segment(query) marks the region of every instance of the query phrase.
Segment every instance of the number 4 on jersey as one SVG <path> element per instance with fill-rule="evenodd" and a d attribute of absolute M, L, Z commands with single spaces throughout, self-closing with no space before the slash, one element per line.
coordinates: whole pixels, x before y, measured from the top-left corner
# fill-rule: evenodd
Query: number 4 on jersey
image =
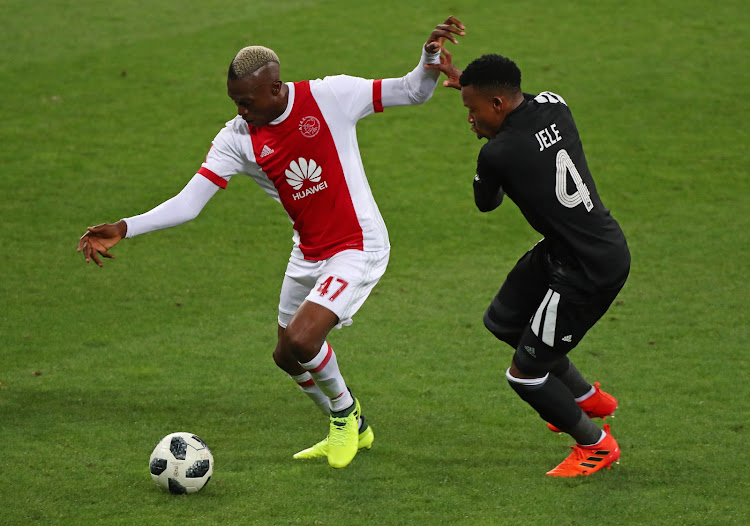
<path fill-rule="evenodd" d="M 329 293 L 329 289 L 334 279 L 340 284 L 339 288 L 328 298 L 330 301 L 334 301 L 344 290 L 348 286 L 348 282 L 339 278 L 334 278 L 334 276 L 329 276 L 326 280 L 321 283 L 317 290 L 321 297 L 325 296 Z"/>
<path fill-rule="evenodd" d="M 590 197 L 590 193 L 586 185 L 583 181 L 574 163 L 565 149 L 561 149 L 557 154 L 556 159 L 556 184 L 555 191 L 559 202 L 564 206 L 568 208 L 573 208 L 583 203 L 587 212 L 591 211 L 594 205 Z M 567 174 L 570 173 L 572 179 L 577 189 L 573 194 L 568 194 L 567 187 Z"/>

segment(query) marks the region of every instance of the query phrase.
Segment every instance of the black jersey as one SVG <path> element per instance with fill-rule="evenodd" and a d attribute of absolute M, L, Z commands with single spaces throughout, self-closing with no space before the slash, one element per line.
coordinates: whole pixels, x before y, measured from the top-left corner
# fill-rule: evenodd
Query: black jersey
<path fill-rule="evenodd" d="M 608 288 L 621 284 L 627 275 L 630 263 L 630 255 L 624 235 L 619 225 L 602 203 L 589 170 L 575 123 L 569 108 L 563 98 L 548 91 L 535 95 L 524 94 L 524 101 L 506 117 L 497 135 L 483 146 L 479 154 L 474 185 L 475 200 L 479 210 L 488 211 L 499 205 L 504 193 L 515 202 L 532 227 L 544 236 L 553 254 L 563 261 L 573 261 L 595 288 Z"/>

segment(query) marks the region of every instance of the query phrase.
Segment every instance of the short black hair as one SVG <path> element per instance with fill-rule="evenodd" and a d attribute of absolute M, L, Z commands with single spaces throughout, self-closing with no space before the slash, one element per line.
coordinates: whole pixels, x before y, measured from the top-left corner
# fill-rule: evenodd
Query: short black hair
<path fill-rule="evenodd" d="M 496 54 L 486 54 L 472 61 L 465 69 L 459 79 L 459 83 L 462 87 L 467 86 L 486 87 L 504 89 L 514 92 L 521 92 L 521 72 L 517 65 L 509 58 Z"/>

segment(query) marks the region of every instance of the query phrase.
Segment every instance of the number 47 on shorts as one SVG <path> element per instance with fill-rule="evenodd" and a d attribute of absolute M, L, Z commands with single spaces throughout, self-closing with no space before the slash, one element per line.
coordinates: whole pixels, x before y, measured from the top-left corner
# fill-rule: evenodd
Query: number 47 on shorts
<path fill-rule="evenodd" d="M 348 282 L 339 278 L 333 276 L 329 276 L 328 278 L 321 283 L 317 290 L 321 297 L 325 296 L 331 292 L 331 286 L 333 283 L 334 285 L 335 292 L 332 293 L 328 299 L 333 302 L 348 286 Z M 334 284 L 334 279 L 336 283 Z"/>

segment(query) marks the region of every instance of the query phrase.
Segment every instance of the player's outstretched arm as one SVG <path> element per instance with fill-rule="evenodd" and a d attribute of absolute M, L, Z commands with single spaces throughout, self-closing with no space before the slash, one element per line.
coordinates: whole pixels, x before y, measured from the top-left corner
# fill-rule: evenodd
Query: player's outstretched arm
<path fill-rule="evenodd" d="M 108 250 L 118 243 L 127 234 L 127 226 L 125 221 L 121 220 L 116 223 L 107 223 L 87 228 L 87 232 L 80 238 L 78 246 L 78 252 L 82 252 L 87 263 L 93 259 L 97 265 L 101 267 L 103 263 L 99 260 L 99 256 L 112 259 L 116 256 L 108 253 Z"/>
<path fill-rule="evenodd" d="M 433 30 L 424 45 L 420 61 L 416 68 L 400 78 L 390 78 L 382 80 L 382 107 L 388 107 L 423 104 L 432 97 L 440 75 L 440 70 L 424 69 L 426 64 L 433 63 L 437 66 L 441 58 L 439 54 L 447 40 L 458 44 L 458 38 L 465 35 L 464 26 L 459 20 L 451 16 Z"/>
<path fill-rule="evenodd" d="M 89 227 L 87 232 L 81 237 L 78 247 L 79 252 L 83 251 L 87 263 L 92 259 L 100 266 L 103 266 L 97 255 L 108 258 L 115 258 L 107 251 L 124 237 L 131 237 L 161 229 L 168 228 L 182 224 L 195 218 L 218 190 L 219 186 L 197 173 L 183 189 L 180 193 L 146 213 L 124 219 L 116 223 L 99 225 L 94 227 Z"/>

